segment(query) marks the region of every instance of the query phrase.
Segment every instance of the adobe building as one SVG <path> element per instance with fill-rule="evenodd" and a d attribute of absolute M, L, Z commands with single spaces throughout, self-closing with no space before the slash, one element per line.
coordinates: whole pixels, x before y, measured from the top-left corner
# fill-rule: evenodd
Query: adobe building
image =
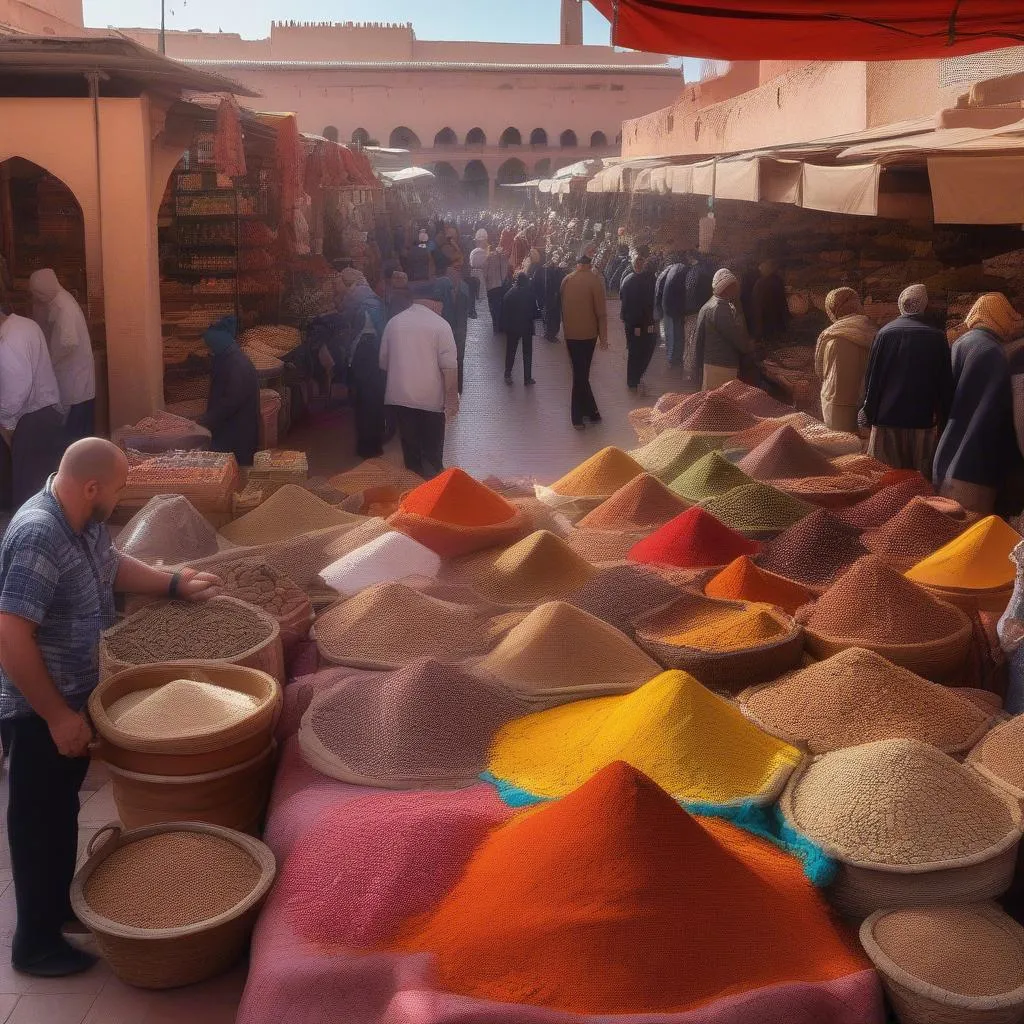
<path fill-rule="evenodd" d="M 621 122 L 676 101 L 683 86 L 681 69 L 669 65 L 664 55 L 617 51 L 611 46 L 583 45 L 581 0 L 563 0 L 560 43 L 531 44 L 419 40 L 411 24 L 320 24 L 274 23 L 267 39 L 247 40 L 236 34 L 175 31 L 166 33 L 166 54 L 202 70 L 218 72 L 260 93 L 263 109 L 296 111 L 303 130 L 338 140 L 411 150 L 413 163 L 432 169 L 442 182 L 463 182 L 482 199 L 494 194 L 495 185 L 550 175 L 556 169 L 585 158 L 619 154 Z M 153 50 L 159 47 L 159 32 L 147 29 L 122 29 L 125 34 Z"/>

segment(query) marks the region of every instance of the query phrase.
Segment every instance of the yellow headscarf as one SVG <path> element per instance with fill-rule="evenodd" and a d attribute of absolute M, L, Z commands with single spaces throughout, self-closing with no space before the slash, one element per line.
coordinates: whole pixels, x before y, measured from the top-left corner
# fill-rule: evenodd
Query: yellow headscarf
<path fill-rule="evenodd" d="M 1009 342 L 1019 336 L 1024 328 L 1024 319 L 1002 293 L 992 292 L 979 297 L 965 318 L 964 324 L 968 329 L 985 328 L 996 334 L 1004 342 Z"/>

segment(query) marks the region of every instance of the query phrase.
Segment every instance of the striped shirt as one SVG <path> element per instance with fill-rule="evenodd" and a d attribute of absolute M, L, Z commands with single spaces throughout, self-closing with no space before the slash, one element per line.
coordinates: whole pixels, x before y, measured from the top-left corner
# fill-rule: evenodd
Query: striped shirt
<path fill-rule="evenodd" d="M 80 534 L 74 532 L 52 490 L 52 476 L 44 489 L 24 504 L 14 516 L 0 542 L 0 613 L 15 615 L 37 625 L 36 638 L 52 681 L 72 709 L 81 710 L 98 682 L 98 646 L 101 632 L 115 622 L 113 585 L 121 558 L 112 546 L 106 525 L 90 522 Z M 0 721 L 30 715 L 33 711 L 12 680 L 0 666 Z"/>

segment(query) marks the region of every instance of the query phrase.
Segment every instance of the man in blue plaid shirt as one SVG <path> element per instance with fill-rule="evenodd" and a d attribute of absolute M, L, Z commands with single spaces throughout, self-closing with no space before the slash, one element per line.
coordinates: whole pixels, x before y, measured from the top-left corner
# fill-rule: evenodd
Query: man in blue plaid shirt
<path fill-rule="evenodd" d="M 108 441 L 88 437 L 68 447 L 56 475 L 18 510 L 0 541 L 0 720 L 10 741 L 8 830 L 17 910 L 17 925 L 12 944 L 12 964 L 19 972 L 42 977 L 59 977 L 88 969 L 95 959 L 66 942 L 61 928 L 75 922 L 68 895 L 76 864 L 79 791 L 87 771 L 92 731 L 83 710 L 98 681 L 98 648 L 100 633 L 115 621 L 114 591 L 197 600 L 213 596 L 220 581 L 216 577 L 186 569 L 175 573 L 157 569 L 114 551 L 105 525 L 125 484 L 129 467 L 123 452 Z"/>

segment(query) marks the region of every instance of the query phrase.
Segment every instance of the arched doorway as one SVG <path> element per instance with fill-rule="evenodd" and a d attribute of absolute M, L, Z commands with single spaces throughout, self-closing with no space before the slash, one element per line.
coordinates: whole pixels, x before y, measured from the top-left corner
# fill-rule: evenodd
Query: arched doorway
<path fill-rule="evenodd" d="M 338 128 L 332 125 L 329 125 L 324 128 L 322 132 L 323 137 L 332 142 L 338 143 L 339 139 L 339 132 Z"/>
<path fill-rule="evenodd" d="M 481 160 L 473 160 L 468 163 L 463 173 L 463 186 L 467 197 L 483 203 L 487 202 L 489 191 L 489 173 Z"/>
<path fill-rule="evenodd" d="M 352 132 L 351 137 L 351 142 L 358 146 L 365 146 L 369 144 L 371 138 L 369 133 L 366 129 L 359 127 Z"/>
<path fill-rule="evenodd" d="M 534 169 L 535 175 L 539 177 L 549 177 L 551 173 L 551 158 L 546 157 L 536 162 Z"/>
<path fill-rule="evenodd" d="M 15 312 L 27 316 L 32 315 L 32 301 L 27 289 L 27 278 L 36 270 L 50 268 L 54 270 L 62 286 L 73 294 L 89 317 L 84 216 L 78 200 L 65 183 L 41 166 L 21 157 L 13 157 L 0 163 L 0 267 L 0 304 L 9 303 Z"/>
<path fill-rule="evenodd" d="M 466 134 L 466 146 L 485 146 L 487 143 L 486 135 L 482 128 L 475 127 Z"/>
<path fill-rule="evenodd" d="M 561 148 L 576 148 L 578 144 L 576 133 L 570 129 L 562 132 L 560 136 L 560 144 Z"/>
<path fill-rule="evenodd" d="M 437 148 L 445 148 L 458 146 L 458 139 L 456 133 L 449 127 L 444 127 L 434 136 L 434 146 Z"/>
<path fill-rule="evenodd" d="M 519 130 L 513 127 L 508 127 L 503 132 L 499 140 L 499 148 L 508 148 L 512 146 L 521 146 L 522 142 L 522 138 Z"/>
<path fill-rule="evenodd" d="M 536 128 L 531 132 L 530 139 L 530 145 L 536 147 L 546 147 L 548 144 L 548 137 L 546 131 L 542 128 Z"/>
<path fill-rule="evenodd" d="M 390 148 L 413 150 L 417 150 L 421 148 L 421 144 L 417 135 L 410 129 L 404 126 L 399 126 L 392 130 L 389 137 L 389 144 Z"/>
<path fill-rule="evenodd" d="M 516 184 L 527 180 L 528 176 L 527 169 L 524 163 L 519 158 L 510 158 L 503 163 L 499 168 L 496 174 L 496 183 L 500 185 L 507 184 Z"/>
<path fill-rule="evenodd" d="M 607 137 L 603 131 L 598 130 L 592 133 L 590 141 L 591 148 L 607 148 L 608 144 Z"/>
<path fill-rule="evenodd" d="M 438 185 L 451 186 L 459 181 L 459 177 L 457 172 L 451 164 L 446 162 L 437 162 L 430 168 L 434 174 Z"/>

